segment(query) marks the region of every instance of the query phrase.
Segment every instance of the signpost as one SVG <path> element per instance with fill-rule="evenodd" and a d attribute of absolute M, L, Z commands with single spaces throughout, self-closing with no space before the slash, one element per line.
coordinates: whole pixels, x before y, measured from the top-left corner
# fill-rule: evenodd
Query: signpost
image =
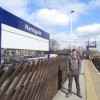
<path fill-rule="evenodd" d="M 87 49 L 87 59 L 89 59 L 89 48 L 96 48 L 97 46 L 96 41 L 90 43 L 88 40 L 86 47 Z"/>
<path fill-rule="evenodd" d="M 34 50 L 45 51 L 49 51 L 49 34 L 33 25 L 14 15 L 1 8 L 0 9 L 0 50 L 2 49 L 1 48 L 22 49 Z M 0 51 L 0 55 L 1 55 L 1 51 Z"/>
<path fill-rule="evenodd" d="M 0 8 L 0 10 L 0 49 L 1 47 L 1 19 L 2 13 Z M 1 48 L 0 50 L 0 61 L 1 59 Z M 0 63 L 1 65 L 1 60 Z"/>

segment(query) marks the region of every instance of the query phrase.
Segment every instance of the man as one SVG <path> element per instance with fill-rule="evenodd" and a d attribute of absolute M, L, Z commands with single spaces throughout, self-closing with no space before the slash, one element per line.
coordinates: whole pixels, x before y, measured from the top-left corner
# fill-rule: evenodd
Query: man
<path fill-rule="evenodd" d="M 68 59 L 68 63 L 67 61 L 68 66 L 67 64 L 68 70 L 69 83 L 68 86 L 68 92 L 67 96 L 68 98 L 71 94 L 72 96 L 72 87 L 73 77 L 74 77 L 76 85 L 77 93 L 77 94 L 81 99 L 82 97 L 80 90 L 79 77 L 79 76 L 81 69 L 81 60 L 79 56 L 77 56 L 77 52 L 74 48 L 71 53 L 71 55 Z"/>

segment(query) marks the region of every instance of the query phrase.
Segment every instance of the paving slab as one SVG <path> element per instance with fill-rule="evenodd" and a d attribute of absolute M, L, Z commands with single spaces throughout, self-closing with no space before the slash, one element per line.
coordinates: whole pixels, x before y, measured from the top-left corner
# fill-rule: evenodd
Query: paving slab
<path fill-rule="evenodd" d="M 54 100 L 86 100 L 86 92 L 85 79 L 84 66 L 84 61 L 82 61 L 82 66 L 80 78 L 80 83 L 81 91 L 83 98 L 78 97 L 76 93 L 76 87 L 75 80 L 73 80 L 73 84 L 72 89 L 73 87 L 73 92 L 71 96 L 70 97 L 66 97 L 66 95 L 68 92 L 68 79 L 63 86 L 58 92 L 53 99 Z"/>

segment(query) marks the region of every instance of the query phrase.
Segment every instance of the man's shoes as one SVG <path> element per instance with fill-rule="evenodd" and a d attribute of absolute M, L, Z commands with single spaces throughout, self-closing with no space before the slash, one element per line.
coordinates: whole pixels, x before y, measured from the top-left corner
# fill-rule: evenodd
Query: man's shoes
<path fill-rule="evenodd" d="M 78 95 L 81 99 L 82 97 L 81 92 L 77 92 L 77 97 Z"/>
<path fill-rule="evenodd" d="M 72 92 L 68 92 L 68 94 L 66 94 L 66 97 L 70 97 L 72 94 Z"/>

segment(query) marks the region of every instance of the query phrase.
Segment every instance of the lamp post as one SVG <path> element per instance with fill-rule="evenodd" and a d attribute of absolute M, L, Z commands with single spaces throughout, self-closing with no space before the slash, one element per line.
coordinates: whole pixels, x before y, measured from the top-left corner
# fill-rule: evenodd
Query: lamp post
<path fill-rule="evenodd" d="M 71 13 L 71 41 L 70 46 L 71 44 L 71 51 L 72 49 L 72 23 L 73 19 L 72 18 L 72 14 L 76 11 L 72 10 Z"/>

